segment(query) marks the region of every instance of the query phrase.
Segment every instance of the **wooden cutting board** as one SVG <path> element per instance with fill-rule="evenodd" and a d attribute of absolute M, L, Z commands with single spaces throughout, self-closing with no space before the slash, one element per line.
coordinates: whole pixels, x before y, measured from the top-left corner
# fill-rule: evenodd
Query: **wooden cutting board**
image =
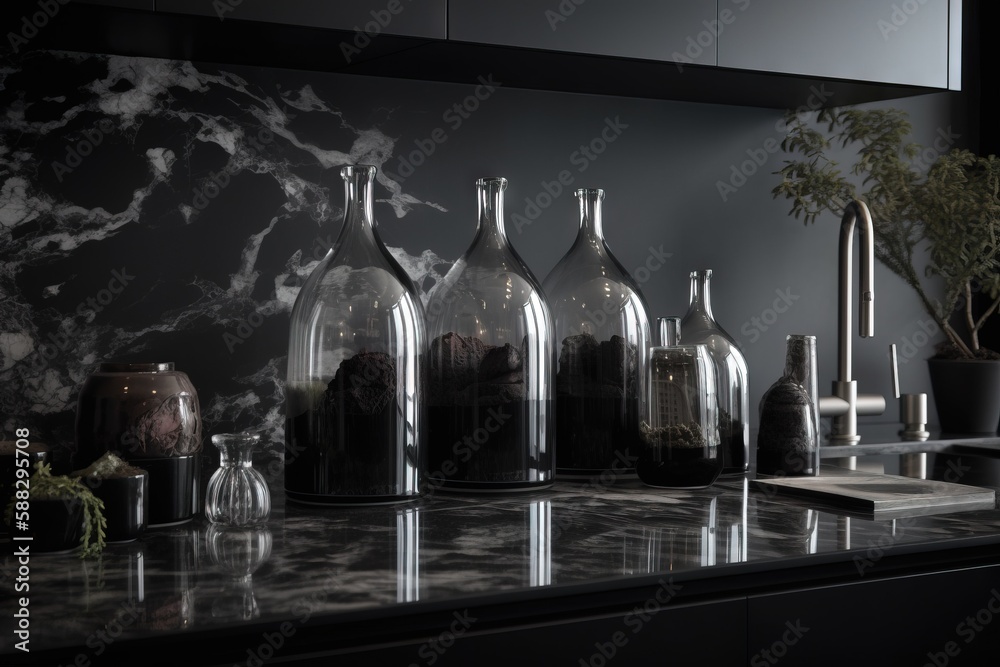
<path fill-rule="evenodd" d="M 867 473 L 829 466 L 823 466 L 818 477 L 778 477 L 757 479 L 751 483 L 766 494 L 795 497 L 874 518 L 897 518 L 903 516 L 931 514 L 996 508 L 996 491 L 982 488 L 934 480 L 925 480 L 899 476 Z"/>

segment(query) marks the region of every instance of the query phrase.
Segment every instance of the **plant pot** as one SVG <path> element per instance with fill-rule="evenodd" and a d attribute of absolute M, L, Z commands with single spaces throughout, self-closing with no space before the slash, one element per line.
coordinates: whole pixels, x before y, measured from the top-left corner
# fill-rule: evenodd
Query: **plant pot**
<path fill-rule="evenodd" d="M 113 477 L 102 479 L 85 478 L 84 482 L 91 490 L 95 496 L 103 501 L 105 508 L 104 512 L 106 520 L 106 541 L 110 543 L 136 540 L 144 531 L 149 520 L 149 508 L 148 473 L 144 471 L 140 474 L 123 477 Z"/>
<path fill-rule="evenodd" d="M 75 498 L 71 500 L 55 499 L 34 499 L 30 501 L 30 515 L 28 535 L 33 539 L 28 543 L 32 553 L 45 552 L 69 552 L 79 547 L 83 533 L 83 502 Z"/>
<path fill-rule="evenodd" d="M 928 364 L 935 402 L 942 431 L 948 433 L 996 433 L 1000 424 L 1000 360 L 959 360 L 929 359 Z"/>

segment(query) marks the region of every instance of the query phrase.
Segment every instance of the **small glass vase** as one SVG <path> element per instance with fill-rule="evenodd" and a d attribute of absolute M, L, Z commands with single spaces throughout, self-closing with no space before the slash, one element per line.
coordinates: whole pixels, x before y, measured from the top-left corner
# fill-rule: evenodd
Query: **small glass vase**
<path fill-rule="evenodd" d="M 820 462 L 819 435 L 817 365 L 816 336 L 789 335 L 787 339 L 786 364 L 783 376 L 767 390 L 761 400 L 757 448 L 756 472 L 761 475 L 818 476 Z"/>
<path fill-rule="evenodd" d="M 749 468 L 749 398 L 748 369 L 745 358 L 736 342 L 716 321 L 712 311 L 710 285 L 712 270 L 701 270 L 690 273 L 690 306 L 680 325 L 684 344 L 706 344 L 717 369 L 718 393 L 719 429 L 723 458 L 723 475 L 743 475 Z"/>
<path fill-rule="evenodd" d="M 556 474 L 561 477 L 583 477 L 600 475 L 611 469 L 620 476 L 634 476 L 634 462 L 640 448 L 638 425 L 644 411 L 646 359 L 650 342 L 648 309 L 639 287 L 609 249 L 603 235 L 602 204 L 605 191 L 598 189 L 580 189 L 575 192 L 579 202 L 579 232 L 573 245 L 544 280 L 543 287 L 553 314 L 558 357 L 556 380 Z"/>
<path fill-rule="evenodd" d="M 644 444 L 636 466 L 637 475 L 642 482 L 650 486 L 670 488 L 704 488 L 713 484 L 721 472 L 723 463 L 719 440 L 715 369 L 706 345 L 680 345 L 651 348 L 648 380 L 649 394 L 646 419 L 640 426 Z"/>
<path fill-rule="evenodd" d="M 485 178 L 477 181 L 478 229 L 471 246 L 432 290 L 427 305 L 429 348 L 428 411 L 429 479 L 443 489 L 486 492 L 529 490 L 553 484 L 553 435 L 554 351 L 551 314 L 538 282 L 512 247 L 505 231 L 503 211 L 506 178 Z"/>
<path fill-rule="evenodd" d="M 252 467 L 252 453 L 261 440 L 259 435 L 242 433 L 238 434 L 218 434 L 212 436 L 212 442 L 220 451 L 220 467 L 209 480 L 206 495 L 206 517 L 210 522 L 240 527 L 258 526 L 266 523 L 270 513 L 270 494 L 263 476 Z"/>

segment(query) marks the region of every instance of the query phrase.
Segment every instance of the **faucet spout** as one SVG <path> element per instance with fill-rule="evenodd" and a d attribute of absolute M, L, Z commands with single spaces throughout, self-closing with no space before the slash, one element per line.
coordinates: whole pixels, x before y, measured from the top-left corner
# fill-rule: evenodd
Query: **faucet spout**
<path fill-rule="evenodd" d="M 838 379 L 845 382 L 852 380 L 852 315 L 851 310 L 853 271 L 853 241 L 855 229 L 859 231 L 860 241 L 859 331 L 861 338 L 874 337 L 874 233 L 871 215 L 865 203 L 855 199 L 846 206 L 841 224 L 839 254 L 839 324 Z"/>
<path fill-rule="evenodd" d="M 885 409 L 885 397 L 873 394 L 857 394 L 857 383 L 852 377 L 852 322 L 853 242 L 855 230 L 859 230 L 860 246 L 859 326 L 861 338 L 874 337 L 874 230 L 870 213 L 864 202 L 855 199 L 846 206 L 841 225 L 839 251 L 838 338 L 838 377 L 833 383 L 833 396 L 819 399 L 820 415 L 833 417 L 830 438 L 832 442 L 855 444 L 860 440 L 857 430 L 857 416 L 862 415 L 881 415 Z M 848 458 L 848 467 L 853 467 L 853 459 Z"/>

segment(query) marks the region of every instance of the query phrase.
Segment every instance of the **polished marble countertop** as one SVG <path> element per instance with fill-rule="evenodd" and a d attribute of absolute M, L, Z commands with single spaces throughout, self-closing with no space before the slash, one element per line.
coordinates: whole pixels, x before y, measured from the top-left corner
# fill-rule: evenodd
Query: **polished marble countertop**
<path fill-rule="evenodd" d="M 854 568 L 877 567 L 878 555 L 1000 544 L 1000 510 L 981 510 L 880 521 L 865 520 L 765 495 L 743 478 L 721 480 L 709 489 L 684 491 L 651 489 L 634 480 L 576 483 L 558 482 L 551 489 L 524 494 L 484 496 L 437 494 L 408 504 L 345 509 L 286 506 L 279 494 L 266 530 L 218 532 L 199 518 L 185 525 L 148 531 L 141 541 L 110 546 L 100 560 L 81 560 L 73 555 L 34 555 L 30 562 L 31 650 L 73 648 L 94 657 L 110 637 L 126 643 L 133 638 L 258 629 L 323 617 L 329 624 L 363 615 L 388 618 L 420 613 L 422 609 L 516 596 L 541 599 L 658 580 L 664 576 L 706 580 L 743 572 L 776 572 L 821 562 L 851 563 Z M 0 653 L 13 653 L 10 612 L 18 566 L 7 543 L 1 562 L 3 618 Z"/>

